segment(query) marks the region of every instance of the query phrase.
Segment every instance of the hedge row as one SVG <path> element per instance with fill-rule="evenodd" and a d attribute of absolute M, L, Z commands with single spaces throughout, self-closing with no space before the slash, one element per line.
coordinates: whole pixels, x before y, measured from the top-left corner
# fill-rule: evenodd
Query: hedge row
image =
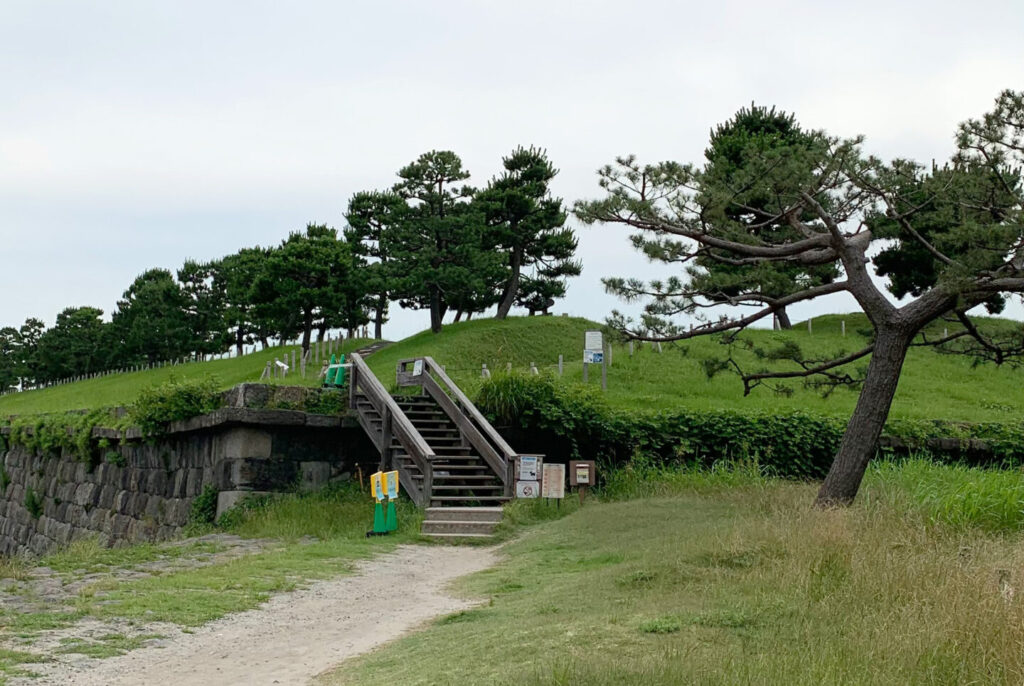
<path fill-rule="evenodd" d="M 828 471 L 845 428 L 846 420 L 803 412 L 789 412 L 776 414 L 685 410 L 655 413 L 636 413 L 609 409 L 598 392 L 586 387 L 562 383 L 553 377 L 506 374 L 485 381 L 477 398 L 480 409 L 508 432 L 517 449 L 551 455 L 561 459 L 596 458 L 608 466 L 624 464 L 637 454 L 663 462 L 708 464 L 725 459 L 753 459 L 780 476 L 795 478 L 821 478 Z M 1005 466 L 1024 463 L 1024 424 L 960 424 L 948 422 L 899 420 L 888 423 L 881 453 L 911 453 L 940 461 Z"/>

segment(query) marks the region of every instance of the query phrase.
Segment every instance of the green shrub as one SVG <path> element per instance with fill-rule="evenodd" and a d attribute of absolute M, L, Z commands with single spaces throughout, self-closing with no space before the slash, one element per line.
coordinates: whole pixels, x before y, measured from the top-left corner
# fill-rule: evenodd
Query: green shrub
<path fill-rule="evenodd" d="M 97 463 L 99 454 L 98 448 L 99 440 L 93 438 L 93 431 L 99 425 L 114 425 L 115 421 L 110 409 L 101 409 L 85 412 L 73 412 L 30 416 L 16 418 L 11 422 L 10 445 L 20 445 L 33 454 L 47 456 L 59 456 L 62 450 L 66 450 L 78 460 L 92 464 Z"/>
<path fill-rule="evenodd" d="M 213 524 L 216 520 L 218 497 L 218 490 L 213 486 L 208 483 L 200 494 L 196 496 L 191 505 L 189 523 L 195 525 Z"/>
<path fill-rule="evenodd" d="M 150 436 L 161 434 L 166 430 L 169 423 L 209 413 L 222 406 L 223 399 L 215 379 L 209 378 L 201 380 L 181 380 L 173 378 L 169 382 L 147 388 L 142 390 L 134 403 L 129 407 L 127 416 L 130 422 L 140 428 L 145 435 Z"/>
<path fill-rule="evenodd" d="M 341 390 L 331 389 L 321 389 L 309 394 L 302 409 L 306 412 L 315 414 L 332 415 L 340 414 L 346 411 L 348 406 L 348 393 Z"/>
<path fill-rule="evenodd" d="M 31 486 L 26 489 L 24 501 L 24 505 L 26 509 L 33 518 L 37 518 L 41 516 L 43 512 L 43 499 Z"/>
<path fill-rule="evenodd" d="M 682 464 L 712 465 L 721 461 L 753 461 L 766 473 L 787 478 L 818 479 L 827 473 L 845 430 L 846 420 L 802 411 L 744 413 L 724 410 L 683 410 L 657 413 L 611 410 L 598 390 L 561 381 L 551 375 L 501 374 L 484 381 L 477 395 L 477 404 L 488 417 L 505 431 L 513 445 L 522 452 L 538 452 L 557 462 L 578 458 L 597 459 L 607 468 L 629 463 L 639 454 L 655 464 Z M 886 425 L 886 435 L 901 439 L 903 448 L 881 450 L 882 457 L 914 454 L 945 462 L 963 461 L 979 465 L 1006 466 L 1024 463 L 1024 424 L 962 424 L 941 421 L 895 420 Z M 935 445 L 936 439 L 953 440 L 956 449 Z M 984 440 L 991 452 L 977 450 L 974 440 Z"/>

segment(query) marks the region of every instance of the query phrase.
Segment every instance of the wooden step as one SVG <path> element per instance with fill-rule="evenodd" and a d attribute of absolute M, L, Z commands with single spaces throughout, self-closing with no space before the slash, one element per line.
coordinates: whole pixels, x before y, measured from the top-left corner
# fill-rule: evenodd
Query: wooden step
<path fill-rule="evenodd" d="M 488 540 L 493 539 L 493 534 L 467 533 L 426 533 L 422 536 L 438 540 L 448 540 L 457 541 L 460 539 L 471 539 Z"/>
<path fill-rule="evenodd" d="M 449 506 L 447 507 L 428 507 L 425 511 L 425 519 L 433 521 L 444 520 L 499 522 L 503 517 L 503 507 L 463 507 Z"/>
<path fill-rule="evenodd" d="M 500 484 L 474 484 L 470 485 L 450 484 L 441 485 L 436 483 L 433 487 L 433 491 L 474 491 L 479 490 L 483 491 L 504 490 L 504 486 Z"/>
<path fill-rule="evenodd" d="M 489 535 L 493 534 L 497 521 L 424 520 L 422 524 L 421 533 L 428 535 L 434 534 L 467 535 Z"/>
<path fill-rule="evenodd" d="M 511 498 L 504 496 L 491 495 L 471 496 L 435 496 L 431 495 L 430 499 L 431 503 L 438 502 L 438 503 L 453 502 L 469 502 L 474 501 L 485 502 L 505 502 L 511 500 Z"/>
<path fill-rule="evenodd" d="M 435 469 L 434 476 L 435 482 L 439 480 L 451 480 L 455 479 L 462 480 L 478 481 L 489 480 L 497 480 L 497 476 L 492 474 L 455 474 L 445 473 Z"/>

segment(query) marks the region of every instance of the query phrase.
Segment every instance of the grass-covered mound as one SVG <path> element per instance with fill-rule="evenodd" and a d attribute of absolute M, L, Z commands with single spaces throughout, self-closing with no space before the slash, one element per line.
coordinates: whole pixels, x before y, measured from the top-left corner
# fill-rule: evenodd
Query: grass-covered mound
<path fill-rule="evenodd" d="M 613 407 L 629 410 L 724 410 L 774 412 L 804 411 L 832 417 L 849 417 L 858 394 L 840 388 L 827 397 L 797 381 L 787 383 L 792 392 L 786 396 L 761 387 L 745 398 L 739 378 L 727 372 L 708 379 L 703 361 L 724 356 L 726 350 L 716 338 L 705 337 L 663 346 L 660 354 L 648 344 L 635 344 L 632 359 L 625 344 L 615 344 L 608 376 L 607 402 Z M 393 383 L 397 360 L 429 354 L 472 394 L 480 384 L 482 363 L 499 372 L 510 362 L 515 369 L 525 370 L 534 362 L 541 371 L 556 374 L 559 354 L 564 356 L 565 381 L 582 382 L 583 331 L 601 326 L 585 319 L 562 317 L 521 317 L 501 322 L 489 319 L 446 326 L 439 335 L 427 331 L 405 339 L 371 357 L 368 362 L 386 385 Z M 990 365 L 974 366 L 969 358 L 936 353 L 932 348 L 912 348 L 896 396 L 891 417 L 978 422 L 1017 422 L 1024 407 L 1024 371 Z M 742 335 L 764 349 L 776 348 L 787 341 L 796 341 L 808 357 L 831 355 L 841 351 L 852 352 L 866 346 L 867 320 L 860 314 L 815 317 L 810 334 L 804 322 L 787 331 L 752 330 Z M 737 359 L 753 370 L 765 365 L 749 351 L 737 351 Z M 600 369 L 591 368 L 590 385 L 599 386 Z M 842 320 L 846 320 L 846 337 L 841 335 Z M 867 365 L 867 358 L 851 366 Z"/>
<path fill-rule="evenodd" d="M 823 416 L 846 418 L 856 402 L 856 392 L 840 388 L 827 397 L 797 380 L 788 382 L 785 394 L 763 386 L 744 398 L 741 381 L 727 371 L 709 379 L 705 371 L 705 361 L 724 356 L 727 351 L 717 338 L 704 337 L 662 347 L 661 353 L 647 344 L 636 344 L 631 358 L 626 344 L 614 344 L 606 400 L 614 408 L 641 411 L 672 410 L 762 412 L 804 411 Z M 584 331 L 601 325 L 581 318 L 559 317 L 522 317 L 499 321 L 487 319 L 448 325 L 437 335 L 426 330 L 373 354 L 367 362 L 387 387 L 394 384 L 396 361 L 427 354 L 447 367 L 448 373 L 473 396 L 481 383 L 481 365 L 486 363 L 493 372 L 502 372 L 509 363 L 517 370 L 527 370 L 532 362 L 544 373 L 557 374 L 558 355 L 564 356 L 564 381 L 582 383 L 582 352 Z M 975 422 L 1018 422 L 1024 405 L 1024 371 L 984 364 L 976 367 L 969 358 L 940 354 L 929 348 L 911 349 L 892 410 L 892 417 Z M 171 379 L 213 378 L 220 389 L 258 379 L 267 361 L 291 352 L 293 347 L 271 349 L 236 359 L 192 364 L 111 376 L 56 387 L 0 397 L 0 416 L 129 405 L 142 389 Z M 789 331 L 750 330 L 742 335 L 763 350 L 775 349 L 787 342 L 797 342 L 808 358 L 858 350 L 867 344 L 865 317 L 858 314 L 815 317 L 811 334 L 802 322 Z M 736 359 L 747 369 L 765 366 L 751 351 L 736 350 Z M 317 385 L 314 372 L 303 380 L 293 373 L 282 383 Z M 594 367 L 589 384 L 598 387 L 601 373 Z M 349 352 L 367 341 L 346 341 L 344 351 Z M 841 336 L 841 321 L 845 321 L 847 336 Z M 866 359 L 853 363 L 853 367 L 867 365 Z"/>
<path fill-rule="evenodd" d="M 173 379 L 182 382 L 211 379 L 218 389 L 224 390 L 244 382 L 256 382 L 270 360 L 287 357 L 289 365 L 292 351 L 299 349 L 295 346 L 282 346 L 252 353 L 243 357 L 184 364 L 142 371 L 111 375 L 58 386 L 7 395 L 0 398 L 0 415 L 48 413 L 108 407 L 124 407 L 133 403 L 143 389 L 167 383 Z M 312 365 L 307 368 L 306 378 L 302 379 L 296 371 L 284 379 L 270 382 L 292 385 L 319 385 L 317 375 L 320 370 Z M 369 343 L 364 338 L 343 341 L 343 350 L 347 352 Z"/>

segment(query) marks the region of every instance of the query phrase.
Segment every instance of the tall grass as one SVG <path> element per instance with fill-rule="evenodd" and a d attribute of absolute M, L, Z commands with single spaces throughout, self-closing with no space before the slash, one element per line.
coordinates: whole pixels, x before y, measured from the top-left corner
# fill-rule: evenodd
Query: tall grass
<path fill-rule="evenodd" d="M 249 499 L 224 515 L 218 525 L 221 529 L 247 537 L 270 538 L 292 541 L 308 537 L 326 540 L 363 538 L 367 530 L 373 527 L 374 501 L 368 489 L 353 481 L 347 481 L 311 493 L 270 496 Z M 399 529 L 396 535 L 408 538 L 418 532 L 423 515 L 407 498 L 401 498 L 397 510 Z"/>
<path fill-rule="evenodd" d="M 909 459 L 901 461 L 879 461 L 871 464 L 866 475 L 863 498 L 868 503 L 882 501 L 897 509 L 909 506 L 918 512 L 931 524 L 944 524 L 959 530 L 978 528 L 989 532 L 1016 531 L 1024 528 L 1024 473 L 1018 469 L 975 468 L 962 465 L 939 465 L 924 459 Z"/>
<path fill-rule="evenodd" d="M 597 492 L 602 499 L 612 501 L 628 500 L 649 497 L 661 497 L 692 493 L 706 493 L 745 488 L 763 488 L 775 482 L 755 460 L 720 461 L 706 467 L 696 464 L 670 465 L 652 461 L 637 453 L 627 465 L 612 470 L 605 476 L 603 484 Z"/>
<path fill-rule="evenodd" d="M 466 592 L 489 601 L 486 605 L 348 664 L 324 680 L 327 684 L 468 683 L 562 685 L 665 684 L 883 684 L 1024 684 L 1024 540 L 1013 521 L 980 517 L 932 521 L 927 514 L 931 502 L 975 502 L 952 497 L 974 478 L 997 481 L 1000 476 L 956 469 L 957 478 L 938 479 L 917 463 L 880 465 L 872 471 L 864 498 L 848 509 L 819 510 L 809 506 L 817 486 L 769 479 L 745 466 L 720 467 L 713 473 L 651 471 L 619 478 L 620 493 L 641 492 L 674 496 L 587 504 L 571 516 L 542 525 L 505 549 L 504 563 L 469 580 Z M 921 481 L 932 485 L 939 498 L 881 496 Z M 984 500 L 998 500 L 1007 490 L 993 486 Z M 741 486 L 719 488 L 732 480 Z"/>

